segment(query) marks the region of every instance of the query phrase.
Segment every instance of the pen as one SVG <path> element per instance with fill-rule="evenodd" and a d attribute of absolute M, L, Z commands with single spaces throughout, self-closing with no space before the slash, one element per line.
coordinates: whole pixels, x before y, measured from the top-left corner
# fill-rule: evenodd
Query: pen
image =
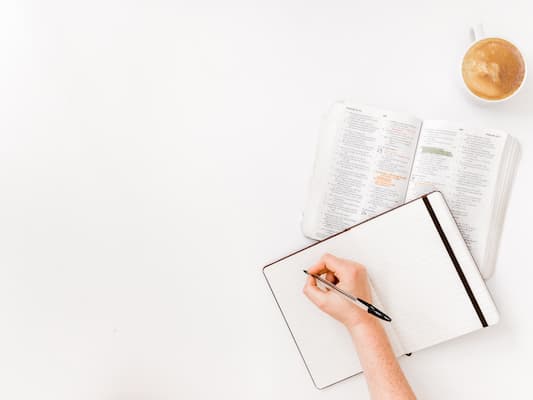
<path fill-rule="evenodd" d="M 304 273 L 308 275 L 313 277 L 330 288 L 334 290 L 338 293 L 344 296 L 349 300 L 364 309 L 370 314 L 387 322 L 391 322 L 391 318 L 386 314 L 373 305 L 357 297 L 353 296 L 339 288 L 335 285 L 319 276 L 314 274 L 309 273 L 307 270 L 303 270 Z"/>

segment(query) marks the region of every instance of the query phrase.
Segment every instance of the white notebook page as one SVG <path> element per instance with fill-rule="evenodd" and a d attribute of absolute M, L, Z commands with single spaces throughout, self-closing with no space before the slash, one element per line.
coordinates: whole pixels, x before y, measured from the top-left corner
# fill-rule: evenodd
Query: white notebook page
<path fill-rule="evenodd" d="M 363 263 L 366 267 L 383 309 L 393 320 L 388 329 L 392 327 L 403 347 L 398 354 L 415 351 L 481 328 L 481 322 L 475 311 L 462 283 L 423 202 L 418 200 L 355 227 L 348 231 L 293 255 L 265 268 L 264 272 L 315 384 L 319 389 L 362 371 L 348 333 L 340 324 L 316 308 L 302 293 L 305 277 L 301 270 L 315 263 L 322 254 L 327 252 Z M 483 282 L 480 278 L 474 281 L 474 292 L 483 295 L 481 307 L 492 316 L 496 311 Z M 468 271 L 468 276 L 480 276 L 470 254 L 461 252 L 458 256 L 462 267 Z M 461 234 L 447 221 L 446 226 L 452 236 L 450 243 L 456 243 Z M 446 218 L 447 209 L 443 201 L 438 204 L 440 215 Z M 438 192 L 428 197 L 442 199 Z"/>

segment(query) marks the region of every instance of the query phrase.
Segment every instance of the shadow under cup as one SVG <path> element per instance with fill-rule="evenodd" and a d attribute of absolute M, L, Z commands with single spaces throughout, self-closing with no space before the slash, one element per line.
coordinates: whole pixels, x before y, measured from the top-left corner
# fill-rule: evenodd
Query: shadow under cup
<path fill-rule="evenodd" d="M 495 101 L 507 99 L 517 92 L 524 82 L 526 73 L 526 64 L 521 53 L 515 45 L 508 41 L 500 38 L 484 38 L 474 43 L 467 51 L 463 59 L 462 68 L 462 76 L 465 84 L 472 94 L 484 100 Z"/>

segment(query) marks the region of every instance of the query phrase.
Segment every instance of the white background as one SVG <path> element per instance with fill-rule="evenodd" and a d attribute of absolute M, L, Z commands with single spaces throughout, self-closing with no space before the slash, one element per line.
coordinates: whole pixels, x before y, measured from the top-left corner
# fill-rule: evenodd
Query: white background
<path fill-rule="evenodd" d="M 347 98 L 394 110 L 412 112 L 421 117 L 455 120 L 507 131 L 521 140 L 523 156 L 508 210 L 497 269 L 489 285 L 502 316 L 499 325 L 402 359 L 402 365 L 420 399 L 531 398 L 533 266 L 531 252 L 533 159 L 531 152 L 533 129 L 533 76 L 511 102 L 488 107 L 474 103 L 460 86 L 459 65 L 473 23 L 484 21 L 487 32 L 515 39 L 533 65 L 533 11 L 528 1 L 449 1 L 433 2 L 321 1 L 207 2 L 193 1 L 1 1 L 0 6 L 0 399 L 96 399 L 123 400 L 196 399 L 366 399 L 365 379 L 355 378 L 320 393 L 314 388 L 260 272 L 264 264 L 308 244 L 299 227 L 321 116 L 333 101 Z"/>

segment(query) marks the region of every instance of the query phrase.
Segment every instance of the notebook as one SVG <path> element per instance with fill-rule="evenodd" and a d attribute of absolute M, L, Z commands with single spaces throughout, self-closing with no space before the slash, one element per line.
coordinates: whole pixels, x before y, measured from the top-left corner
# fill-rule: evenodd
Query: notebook
<path fill-rule="evenodd" d="M 494 324 L 499 320 L 498 312 L 476 265 L 440 192 L 434 192 L 374 217 L 263 267 L 264 275 L 315 386 L 321 389 L 360 373 L 362 369 L 348 333 L 341 324 L 321 311 L 305 297 L 302 291 L 306 277 L 301 270 L 312 265 L 326 252 L 362 263 L 366 266 L 373 294 L 373 304 L 393 318 L 391 323 L 383 322 L 397 356 L 417 351 Z"/>

